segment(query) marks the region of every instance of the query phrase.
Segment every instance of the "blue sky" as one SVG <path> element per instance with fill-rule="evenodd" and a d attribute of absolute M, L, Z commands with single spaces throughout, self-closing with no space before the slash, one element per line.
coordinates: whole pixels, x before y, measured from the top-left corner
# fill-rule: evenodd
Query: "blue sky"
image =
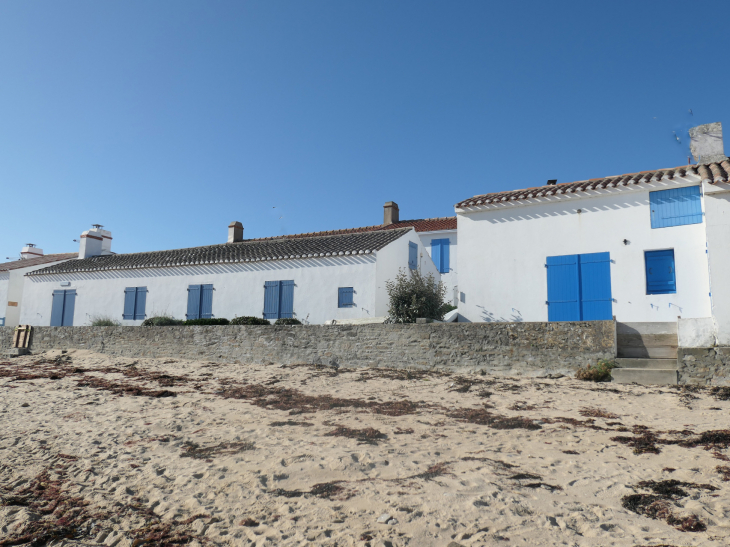
<path fill-rule="evenodd" d="M 0 258 L 16 257 L 23 243 L 34 242 L 49 252 L 73 252 L 80 232 L 99 222 L 112 231 L 116 253 L 155 250 L 225 242 L 228 222 L 240 219 L 249 238 L 382 223 L 382 203 L 398 201 L 403 219 L 452 215 L 455 202 L 480 193 L 541 185 L 553 177 L 562 182 L 686 164 L 688 127 L 720 120 L 730 134 L 728 46 L 720 23 L 730 18 L 730 1 L 704 2 L 700 13 L 692 2 L 596 2 L 378 1 L 31 1 L 0 1 Z"/>

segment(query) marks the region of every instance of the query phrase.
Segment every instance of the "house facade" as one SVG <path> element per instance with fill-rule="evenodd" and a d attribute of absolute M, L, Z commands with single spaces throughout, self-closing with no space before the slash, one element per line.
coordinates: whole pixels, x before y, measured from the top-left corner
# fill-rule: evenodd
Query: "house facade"
<path fill-rule="evenodd" d="M 36 325 L 64 326 L 89 324 L 96 318 L 107 317 L 118 320 L 124 325 L 139 325 L 147 316 L 168 315 L 179 319 L 254 316 L 270 319 L 293 317 L 303 322 L 317 324 L 332 320 L 386 317 L 388 308 L 386 282 L 394 278 L 400 270 L 418 270 L 425 274 L 439 275 L 414 228 L 410 227 L 325 235 L 307 235 L 243 241 L 243 229 L 239 222 L 229 225 L 229 243 L 219 245 L 155 252 L 111 255 L 90 255 L 83 248 L 79 259 L 32 272 L 27 277 L 23 298 L 25 302 L 20 322 Z M 92 230 L 86 233 L 92 241 L 98 234 Z"/>
<path fill-rule="evenodd" d="M 724 161 L 644 172 L 571 183 L 551 184 L 541 187 L 479 195 L 456 204 L 460 244 L 470 251 L 459 256 L 460 296 L 460 320 L 477 321 L 566 321 L 616 319 L 622 322 L 676 322 L 678 318 L 695 320 L 713 331 L 719 344 L 730 344 L 730 291 L 726 290 L 721 274 L 730 261 L 730 183 L 730 162 Z"/>

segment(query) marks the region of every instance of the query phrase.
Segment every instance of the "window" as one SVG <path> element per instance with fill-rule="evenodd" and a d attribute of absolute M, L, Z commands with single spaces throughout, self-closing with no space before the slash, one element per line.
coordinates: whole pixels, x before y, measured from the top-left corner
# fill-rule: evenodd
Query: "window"
<path fill-rule="evenodd" d="M 673 248 L 669 250 L 651 251 L 645 251 L 646 281 L 646 294 L 667 294 L 676 293 L 676 280 L 674 254 Z"/>
<path fill-rule="evenodd" d="M 187 312 L 186 317 L 188 320 L 205 318 L 213 318 L 212 312 L 213 284 L 202 284 L 200 285 L 190 285 L 188 288 L 188 295 Z"/>
<path fill-rule="evenodd" d="M 5 326 L 5 317 L 0 317 L 0 326 Z"/>
<path fill-rule="evenodd" d="M 264 286 L 265 290 L 264 299 L 264 308 L 263 315 L 265 319 L 294 318 L 293 305 L 293 297 L 294 281 L 289 280 L 283 281 L 266 281 Z"/>
<path fill-rule="evenodd" d="M 417 244 L 413 242 L 409 242 L 409 256 L 408 265 L 410 269 L 417 269 L 418 263 L 418 248 Z"/>
<path fill-rule="evenodd" d="M 145 318 L 146 297 L 147 291 L 146 287 L 129 287 L 125 289 L 125 293 L 123 313 L 123 320 L 144 320 Z"/>
<path fill-rule="evenodd" d="M 702 223 L 702 211 L 699 185 L 660 191 L 650 192 L 651 229 Z"/>
<path fill-rule="evenodd" d="M 450 261 L 449 252 L 450 240 L 447 238 L 443 239 L 435 239 L 431 241 L 431 256 L 433 261 L 440 273 L 447 273 L 451 270 L 449 269 Z"/>
<path fill-rule="evenodd" d="M 338 308 L 354 307 L 354 289 L 351 287 L 339 287 L 338 290 Z"/>
<path fill-rule="evenodd" d="M 76 292 L 74 288 L 69 290 L 53 290 L 53 296 L 50 326 L 72 326 L 74 313 Z"/>

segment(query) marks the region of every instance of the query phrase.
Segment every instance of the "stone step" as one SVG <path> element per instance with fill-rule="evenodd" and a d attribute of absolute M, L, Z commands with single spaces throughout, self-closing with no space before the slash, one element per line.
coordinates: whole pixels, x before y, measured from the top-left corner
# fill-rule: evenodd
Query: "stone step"
<path fill-rule="evenodd" d="M 616 368 L 611 371 L 612 378 L 614 383 L 635 383 L 645 385 L 657 385 L 678 384 L 678 373 L 676 368 L 670 369 L 651 369 L 629 368 Z"/>
<path fill-rule="evenodd" d="M 617 350 L 617 357 L 620 358 L 645 359 L 677 359 L 677 346 L 674 347 L 619 347 Z"/>
<path fill-rule="evenodd" d="M 676 334 L 619 334 L 617 337 L 617 356 L 629 358 L 676 358 L 678 342 Z"/>
<path fill-rule="evenodd" d="M 616 360 L 617 366 L 621 368 L 642 369 L 676 369 L 677 365 L 677 359 L 653 358 L 618 358 Z"/>
<path fill-rule="evenodd" d="M 677 322 L 654 322 L 632 323 L 625 323 L 617 322 L 616 325 L 617 334 L 677 334 Z"/>

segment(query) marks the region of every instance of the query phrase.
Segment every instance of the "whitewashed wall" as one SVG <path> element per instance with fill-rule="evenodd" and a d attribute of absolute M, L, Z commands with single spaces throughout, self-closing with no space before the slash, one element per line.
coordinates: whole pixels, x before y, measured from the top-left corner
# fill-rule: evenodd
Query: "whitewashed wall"
<path fill-rule="evenodd" d="M 730 283 L 728 282 L 730 270 L 730 184 L 720 184 L 714 185 L 704 184 L 706 217 L 706 225 L 708 252 L 710 267 L 712 311 L 715 322 L 717 341 L 719 345 L 730 345 Z"/>
<path fill-rule="evenodd" d="M 26 324 L 20 322 L 22 314 L 24 285 L 27 278 L 25 274 L 29 272 L 44 268 L 64 261 L 57 261 L 25 268 L 20 268 L 8 271 L 5 296 L 2 301 L 2 312 L 0 312 L 0 317 L 5 316 L 5 326 L 16 326 L 19 324 Z M 8 306 L 9 301 L 17 302 L 17 306 Z M 0 281 L 0 286 L 2 285 L 2 281 Z"/>
<path fill-rule="evenodd" d="M 457 230 L 446 230 L 434 232 L 421 232 L 418 234 L 424 247 L 431 257 L 431 241 L 434 239 L 449 239 L 450 247 L 450 257 L 449 272 L 440 274 L 441 279 L 447 289 L 446 300 L 456 305 L 458 301 L 458 280 L 457 267 L 458 245 Z"/>
<path fill-rule="evenodd" d="M 458 262 L 459 286 L 465 301 L 459 304 L 459 314 L 470 321 L 547 321 L 547 275 L 544 265 L 548 256 L 602 252 L 610 252 L 613 313 L 621 322 L 676 321 L 678 316 L 685 318 L 710 317 L 709 277 L 704 223 L 651 230 L 649 192 L 699 184 L 699 178 L 690 179 L 637 185 L 593 192 L 593 197 L 585 198 L 569 195 L 550 203 L 516 206 L 506 205 L 496 209 L 468 213 L 457 211 L 460 250 Z M 675 255 L 677 294 L 646 295 L 644 251 L 674 248 Z"/>
<path fill-rule="evenodd" d="M 6 272 L 0 272 L 0 318 L 5 318 L 6 316 L 7 299 L 9 280 L 9 272 L 5 271 Z M 0 325 L 4 322 L 0 321 Z"/>

